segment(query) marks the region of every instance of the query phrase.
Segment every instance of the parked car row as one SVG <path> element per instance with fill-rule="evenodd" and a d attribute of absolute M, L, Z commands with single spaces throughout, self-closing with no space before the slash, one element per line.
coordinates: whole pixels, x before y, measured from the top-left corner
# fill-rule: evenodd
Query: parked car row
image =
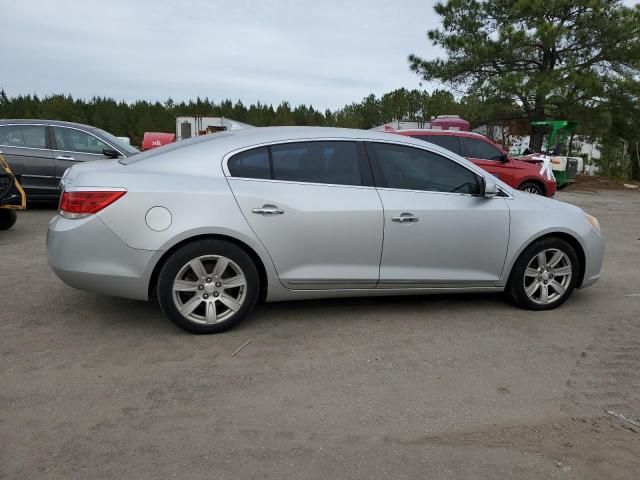
<path fill-rule="evenodd" d="M 266 127 L 199 137 L 113 161 L 76 163 L 64 176 L 59 215 L 50 222 L 47 237 L 47 256 L 54 273 L 70 286 L 99 293 L 144 300 L 157 299 L 162 311 L 180 327 L 195 333 L 217 333 L 231 328 L 246 316 L 259 298 L 270 301 L 349 296 L 506 291 L 515 304 L 537 311 L 561 306 L 575 288 L 587 287 L 599 279 L 604 245 L 598 221 L 575 206 L 515 190 L 500 179 L 452 151 L 421 139 L 359 130 L 299 127 Z M 466 138 L 455 136 L 468 154 Z"/>

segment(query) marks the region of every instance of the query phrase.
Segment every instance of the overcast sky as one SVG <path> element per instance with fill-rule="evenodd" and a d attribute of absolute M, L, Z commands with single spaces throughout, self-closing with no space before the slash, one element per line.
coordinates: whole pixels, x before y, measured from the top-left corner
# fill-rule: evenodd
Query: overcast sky
<path fill-rule="evenodd" d="M 1 61 L 0 84 L 10 96 L 29 93 L 69 93 L 77 97 L 108 96 L 129 101 L 138 99 L 157 100 L 205 97 L 218 101 L 226 98 L 251 103 L 258 101 L 277 104 L 284 99 L 294 104 L 306 103 L 321 108 L 335 108 L 359 100 L 370 93 L 381 94 L 399 87 L 417 88 L 420 79 L 408 69 L 407 55 L 412 52 L 430 58 L 440 53 L 426 38 L 426 31 L 437 26 L 438 18 L 433 11 L 434 0 L 298 0 L 259 1 L 237 0 L 101 0 L 0 0 L 0 57 Z"/>
<path fill-rule="evenodd" d="M 0 84 L 10 96 L 27 93 L 68 93 L 82 97 L 104 95 L 126 100 L 207 97 L 217 100 L 228 98 L 245 102 L 278 103 L 283 100 L 333 108 L 358 100 L 372 92 L 378 95 L 399 87 L 416 88 L 420 79 L 408 69 L 407 55 L 412 52 L 432 56 L 435 52 L 426 38 L 426 31 L 436 24 L 432 1 L 416 0 L 398 2 L 365 0 L 331 1 L 160 0 L 150 1 L 104 0 L 58 0 L 52 1 L 0 0 L 0 53 L 1 63 Z"/>

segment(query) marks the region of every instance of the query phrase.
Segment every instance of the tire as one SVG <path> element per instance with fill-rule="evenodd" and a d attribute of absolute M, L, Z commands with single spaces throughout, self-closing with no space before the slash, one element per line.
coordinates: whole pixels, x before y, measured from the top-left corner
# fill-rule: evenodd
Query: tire
<path fill-rule="evenodd" d="M 15 224 L 17 219 L 17 215 L 15 211 L 8 209 L 1 208 L 0 211 L 0 230 L 7 230 L 11 228 Z"/>
<path fill-rule="evenodd" d="M 163 313 L 179 327 L 191 333 L 202 334 L 218 333 L 228 330 L 238 324 L 254 308 L 259 292 L 259 278 L 257 268 L 247 253 L 241 248 L 231 243 L 215 239 L 195 241 L 181 247 L 171 254 L 160 270 L 157 287 L 157 299 Z"/>
<path fill-rule="evenodd" d="M 561 239 L 553 237 L 547 237 L 534 242 L 523 251 L 513 266 L 507 286 L 506 293 L 515 304 L 523 308 L 531 310 L 548 310 L 556 308 L 563 304 L 573 292 L 581 269 L 576 252 L 570 244 Z M 540 262 L 543 257 L 544 263 L 541 267 Z M 547 292 L 546 303 L 544 295 L 545 290 Z"/>
<path fill-rule="evenodd" d="M 531 181 L 528 181 L 521 184 L 518 188 L 518 190 L 525 191 L 534 194 L 544 196 L 545 194 L 543 187 L 539 183 Z"/>

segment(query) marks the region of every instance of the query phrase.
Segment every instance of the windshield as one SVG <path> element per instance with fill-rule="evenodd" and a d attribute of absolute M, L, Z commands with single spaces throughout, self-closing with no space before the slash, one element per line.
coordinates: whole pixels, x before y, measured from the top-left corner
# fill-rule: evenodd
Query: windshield
<path fill-rule="evenodd" d="M 139 153 L 139 150 L 132 146 L 121 140 L 115 136 L 101 129 L 96 128 L 93 130 L 114 146 L 123 152 L 128 156 L 133 155 Z"/>

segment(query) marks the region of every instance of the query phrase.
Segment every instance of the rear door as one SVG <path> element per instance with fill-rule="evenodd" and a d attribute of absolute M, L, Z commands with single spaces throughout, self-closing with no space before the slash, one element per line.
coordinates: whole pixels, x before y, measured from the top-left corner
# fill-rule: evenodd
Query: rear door
<path fill-rule="evenodd" d="M 55 177 L 53 157 L 48 137 L 46 125 L 34 123 L 35 124 L 10 124 L 0 125 L 0 153 L 5 159 L 15 174 L 22 175 L 22 185 L 26 192 L 29 199 L 57 197 L 57 181 Z"/>
<path fill-rule="evenodd" d="M 55 176 L 59 180 L 67 169 L 79 162 L 107 159 L 103 154 L 104 148 L 114 148 L 98 137 L 84 130 L 74 127 L 52 126 L 54 145 Z"/>
<path fill-rule="evenodd" d="M 372 184 L 370 168 L 362 145 L 352 141 L 310 141 L 286 143 L 250 149 L 227 158 L 225 170 L 232 190 L 246 219 L 271 256 L 280 279 L 284 286 L 293 289 L 335 289 L 375 287 L 378 280 L 383 228 L 383 216 L 380 198 Z"/>

